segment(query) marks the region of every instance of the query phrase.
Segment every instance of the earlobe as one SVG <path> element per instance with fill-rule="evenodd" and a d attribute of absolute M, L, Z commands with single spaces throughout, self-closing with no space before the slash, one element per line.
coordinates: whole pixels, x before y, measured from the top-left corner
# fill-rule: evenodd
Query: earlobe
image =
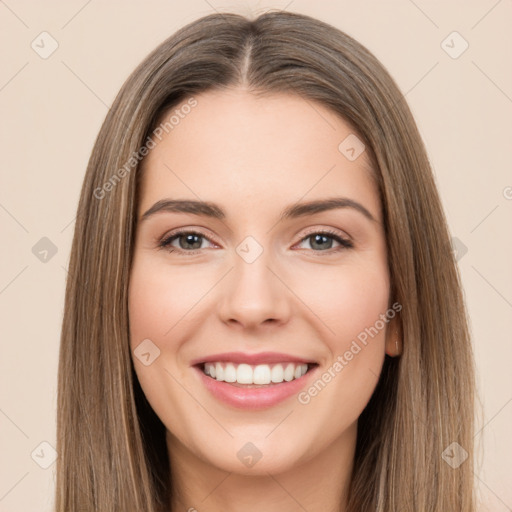
<path fill-rule="evenodd" d="M 398 337 L 394 336 L 395 337 L 390 337 L 390 339 L 386 341 L 386 354 L 390 356 L 391 357 L 396 357 L 401 355 L 402 351 L 402 343 L 400 339 Z"/>
<path fill-rule="evenodd" d="M 399 327 L 399 322 L 395 319 L 391 321 L 386 333 L 386 346 L 385 350 L 387 355 L 391 357 L 396 357 L 402 354 L 402 335 L 401 330 Z"/>

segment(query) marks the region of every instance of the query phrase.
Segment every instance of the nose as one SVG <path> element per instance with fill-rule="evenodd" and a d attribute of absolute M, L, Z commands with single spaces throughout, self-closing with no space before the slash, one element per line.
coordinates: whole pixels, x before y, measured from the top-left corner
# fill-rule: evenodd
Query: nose
<path fill-rule="evenodd" d="M 218 307 L 219 316 L 224 323 L 241 326 L 246 329 L 254 329 L 261 325 L 280 325 L 288 322 L 291 310 L 291 293 L 280 274 L 268 260 L 264 251 L 255 262 L 249 263 L 237 255 L 235 256 L 234 267 L 224 280 Z"/>

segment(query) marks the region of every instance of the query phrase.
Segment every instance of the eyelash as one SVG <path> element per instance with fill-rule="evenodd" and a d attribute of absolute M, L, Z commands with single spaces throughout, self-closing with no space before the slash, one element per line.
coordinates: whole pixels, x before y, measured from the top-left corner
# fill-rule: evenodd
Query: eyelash
<path fill-rule="evenodd" d="M 170 235 L 158 241 L 158 249 L 167 249 L 170 253 L 175 252 L 180 256 L 197 254 L 203 249 L 189 250 L 191 251 L 175 248 L 177 247 L 169 247 L 173 241 L 183 235 L 195 235 L 207 240 L 212 241 L 203 234 L 197 231 L 185 229 L 173 231 Z M 325 253 L 325 255 L 331 255 L 340 251 L 353 248 L 354 246 L 351 241 L 342 237 L 335 232 L 328 230 L 322 230 L 318 231 L 312 231 L 306 234 L 299 242 L 303 242 L 314 235 L 323 235 L 334 240 L 340 244 L 340 247 L 329 250 L 324 250 L 316 251 L 312 249 L 311 250 L 316 253 Z"/>

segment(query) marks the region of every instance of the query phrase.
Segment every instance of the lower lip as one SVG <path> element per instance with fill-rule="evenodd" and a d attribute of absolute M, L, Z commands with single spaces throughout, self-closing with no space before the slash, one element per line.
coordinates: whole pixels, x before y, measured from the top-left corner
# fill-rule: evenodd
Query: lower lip
<path fill-rule="evenodd" d="M 285 400 L 291 396 L 299 393 L 304 387 L 306 383 L 319 367 L 314 365 L 306 374 L 299 378 L 291 381 L 274 384 L 259 388 L 239 387 L 223 381 L 219 381 L 206 375 L 200 367 L 193 367 L 199 374 L 202 381 L 206 387 L 216 398 L 229 405 L 237 408 L 257 410 L 271 407 Z"/>

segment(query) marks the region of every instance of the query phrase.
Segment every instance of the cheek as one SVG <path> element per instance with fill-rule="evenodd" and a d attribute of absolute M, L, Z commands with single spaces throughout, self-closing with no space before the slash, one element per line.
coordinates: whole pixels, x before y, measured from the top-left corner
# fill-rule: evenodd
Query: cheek
<path fill-rule="evenodd" d="M 341 341 L 355 338 L 366 329 L 374 325 L 380 314 L 385 313 L 388 305 L 389 293 L 389 285 L 386 273 L 372 272 L 366 269 L 352 270 L 340 280 L 339 286 L 332 285 L 328 293 L 332 301 L 332 305 L 329 312 L 329 317 L 334 326 L 335 332 L 341 336 L 335 336 Z"/>
<path fill-rule="evenodd" d="M 129 301 L 129 309 L 131 340 L 132 349 L 145 338 L 158 340 L 169 339 L 171 332 L 191 307 L 205 292 L 192 272 L 172 272 L 164 266 L 146 261 L 142 258 L 134 264 L 130 278 Z"/>
<path fill-rule="evenodd" d="M 172 337 L 173 326 L 177 323 L 180 317 L 179 304 L 179 295 L 176 291 L 176 283 L 165 278 L 165 272 L 140 258 L 135 261 L 131 272 L 128 299 L 131 355 L 136 373 L 145 395 L 155 410 L 159 410 L 158 405 L 169 386 L 169 375 L 165 372 L 165 368 L 169 368 L 174 375 L 174 369 L 169 366 L 169 361 L 175 360 L 176 347 L 166 341 Z M 151 354 L 145 358 L 141 354 Z"/>
<path fill-rule="evenodd" d="M 175 433 L 185 436 L 186 431 L 180 418 L 186 417 L 188 410 L 195 405 L 190 406 L 190 397 L 179 383 L 183 377 L 183 368 L 178 362 L 180 344 L 175 342 L 177 331 L 181 326 L 180 321 L 190 308 L 191 303 L 199 292 L 194 286 L 186 287 L 184 282 L 180 282 L 179 273 L 174 272 L 171 276 L 169 270 L 141 257 L 134 264 L 131 272 L 128 298 L 131 354 L 136 375 L 146 398 L 155 412 L 165 425 Z M 149 352 L 152 361 L 148 365 L 136 354 Z M 138 351 L 139 345 L 145 349 Z M 153 359 L 154 354 L 158 355 Z"/>
<path fill-rule="evenodd" d="M 324 341 L 330 352 L 330 358 L 324 362 L 316 380 L 298 396 L 302 411 L 312 424 L 321 424 L 325 426 L 323 441 L 328 444 L 342 431 L 357 420 L 370 398 L 376 386 L 385 356 L 385 338 L 387 321 L 383 320 L 388 309 L 389 289 L 389 279 L 384 259 L 379 264 L 340 266 L 336 271 L 324 276 L 317 274 L 315 278 L 316 287 L 312 288 L 310 283 L 302 289 L 305 294 L 309 288 L 308 303 L 329 329 L 329 333 L 325 335 Z M 321 286 L 323 293 L 318 292 Z"/>
<path fill-rule="evenodd" d="M 295 279 L 291 273 L 288 278 L 294 280 L 293 287 L 316 318 L 315 324 L 323 324 L 322 330 L 325 334 L 324 338 L 333 356 L 347 350 L 347 345 L 361 333 L 372 326 L 388 308 L 389 294 L 389 277 L 384 258 L 376 260 L 367 261 L 318 269 L 313 273 L 304 271 Z M 385 331 L 379 323 L 380 330 Z"/>
<path fill-rule="evenodd" d="M 199 313 L 193 308 L 199 304 L 214 282 L 211 273 L 196 271 L 192 265 L 180 269 L 170 266 L 164 261 L 155 261 L 154 257 L 147 257 L 143 254 L 137 254 L 131 271 L 128 298 L 130 339 L 131 354 L 137 376 L 146 396 L 156 411 L 166 410 L 166 403 L 173 403 L 177 406 L 188 401 L 187 397 L 181 396 L 181 388 L 173 378 L 180 380 L 185 378 L 188 367 L 183 355 L 182 348 L 189 335 L 193 337 L 195 323 L 190 319 Z M 151 364 L 146 366 L 143 359 L 139 359 L 138 352 L 147 353 L 146 346 L 150 353 L 159 354 Z"/>

